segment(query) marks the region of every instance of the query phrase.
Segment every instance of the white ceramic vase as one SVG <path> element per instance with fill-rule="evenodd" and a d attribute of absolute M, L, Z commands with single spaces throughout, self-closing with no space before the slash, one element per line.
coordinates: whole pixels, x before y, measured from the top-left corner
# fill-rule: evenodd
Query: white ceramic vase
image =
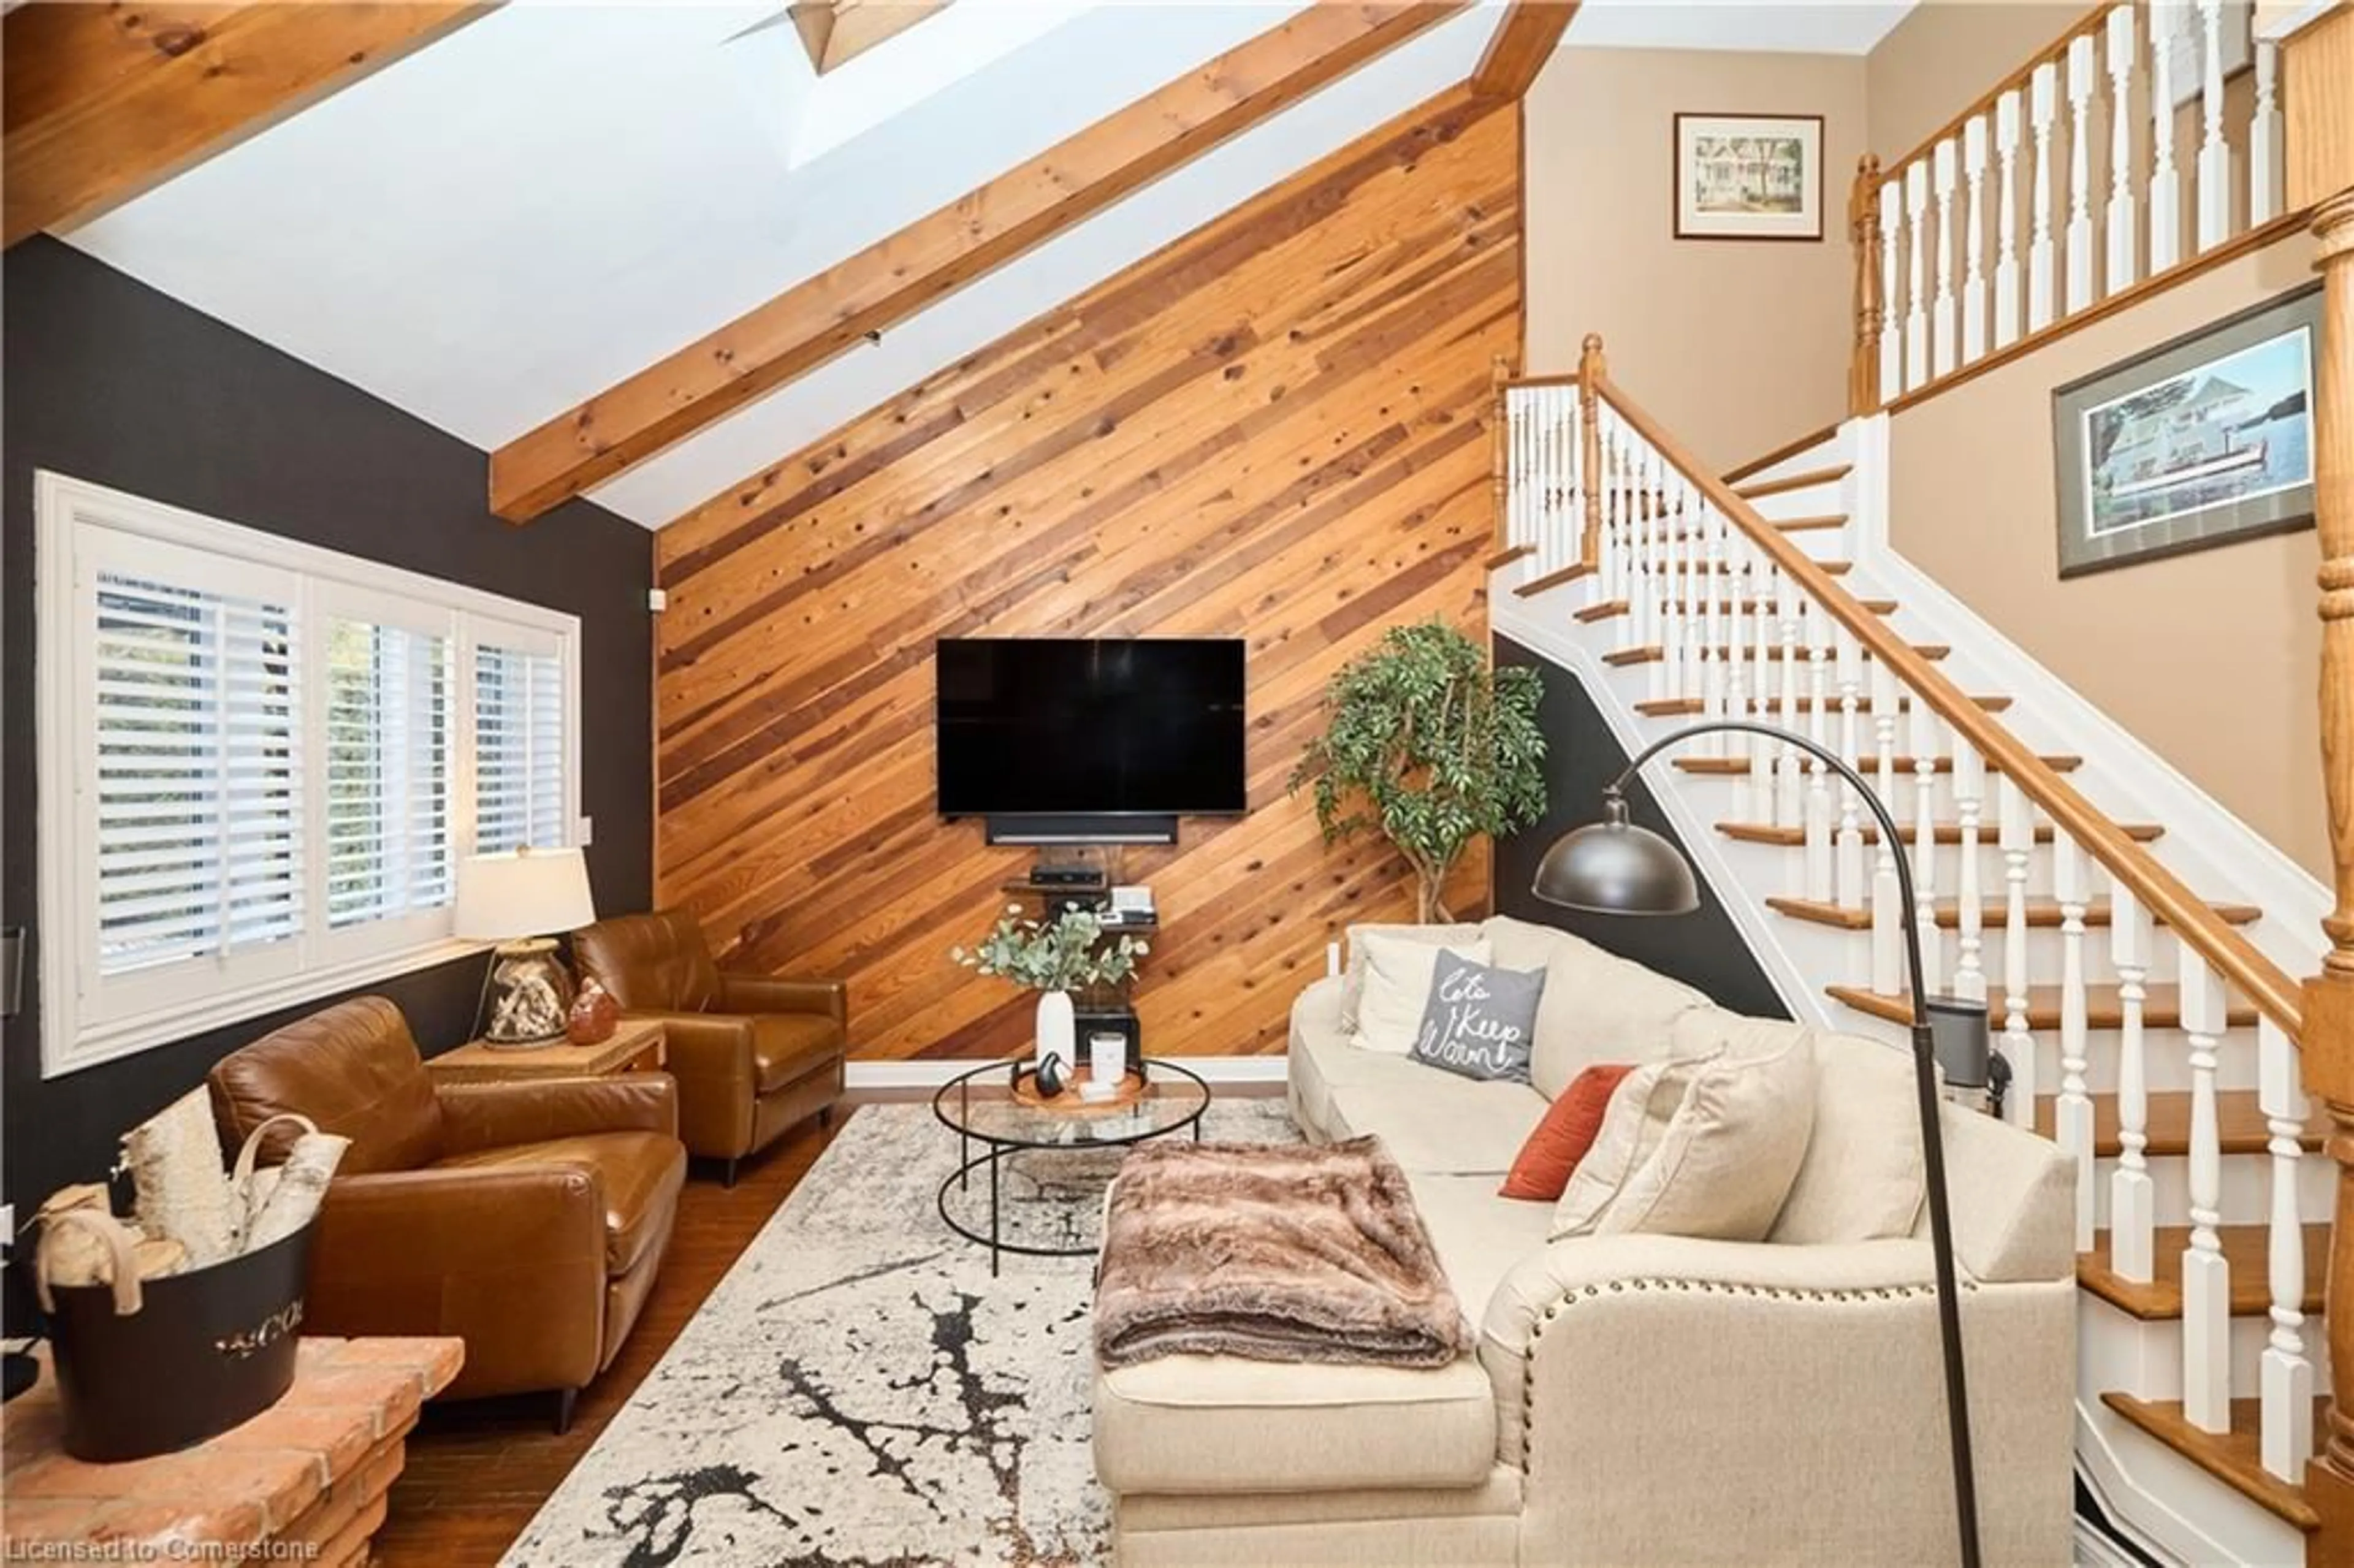
<path fill-rule="evenodd" d="M 1049 991 L 1041 992 L 1036 1008 L 1034 1068 L 1051 1055 L 1059 1056 L 1066 1076 L 1076 1075 L 1076 1030 L 1074 1004 L 1067 991 Z"/>

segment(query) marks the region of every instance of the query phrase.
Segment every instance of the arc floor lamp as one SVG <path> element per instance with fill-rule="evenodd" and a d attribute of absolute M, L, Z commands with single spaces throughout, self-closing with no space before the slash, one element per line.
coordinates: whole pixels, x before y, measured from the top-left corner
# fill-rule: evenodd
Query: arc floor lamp
<path fill-rule="evenodd" d="M 1962 1568 L 1978 1568 L 1980 1559 L 1964 1358 L 1947 1185 L 1943 1156 L 1937 1068 L 1942 1062 L 1954 1083 L 1984 1085 L 1990 1059 L 1987 1009 L 1982 1001 L 1927 995 L 1912 874 L 1894 818 L 1861 774 L 1832 751 L 1797 733 L 1744 720 L 1719 720 L 1692 725 L 1658 740 L 1638 754 L 1604 792 L 1605 820 L 1576 828 L 1553 842 L 1539 863 L 1532 892 L 1545 902 L 1594 914 L 1678 916 L 1700 907 L 1695 873 L 1683 853 L 1662 836 L 1628 821 L 1624 789 L 1650 758 L 1699 736 L 1733 731 L 1766 736 L 1815 757 L 1850 786 L 1873 817 L 1895 863 L 1913 1008 L 1911 1032 L 1939 1317 Z"/>

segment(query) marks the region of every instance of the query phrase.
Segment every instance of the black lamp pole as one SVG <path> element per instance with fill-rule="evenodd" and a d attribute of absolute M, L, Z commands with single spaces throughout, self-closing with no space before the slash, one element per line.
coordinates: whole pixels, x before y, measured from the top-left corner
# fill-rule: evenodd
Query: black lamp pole
<path fill-rule="evenodd" d="M 1624 789 L 1651 757 L 1699 736 L 1742 731 L 1791 745 L 1819 759 L 1852 787 L 1874 817 L 1896 866 L 1912 1000 L 1911 1034 L 1926 1179 L 1962 1568 L 1978 1568 L 1980 1558 L 1963 1347 L 1936 1079 L 1938 1029 L 1925 986 L 1912 873 L 1893 816 L 1861 775 L 1833 752 L 1805 736 L 1770 726 L 1741 720 L 1713 720 L 1685 727 L 1652 744 L 1636 756 L 1605 792 L 1606 820 L 1568 832 L 1549 848 L 1535 875 L 1534 895 L 1553 903 L 1601 914 L 1686 913 L 1698 905 L 1690 862 L 1671 843 L 1628 821 Z M 1974 1029 L 1983 1058 L 1987 1015 L 1981 1003 L 1964 1009 L 1948 1005 L 1943 1014 L 1949 1030 Z"/>

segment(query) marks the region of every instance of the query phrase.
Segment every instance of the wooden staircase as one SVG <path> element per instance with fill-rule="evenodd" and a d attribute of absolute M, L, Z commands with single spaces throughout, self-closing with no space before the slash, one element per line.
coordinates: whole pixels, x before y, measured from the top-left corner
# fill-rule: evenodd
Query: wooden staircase
<path fill-rule="evenodd" d="M 1525 450 L 1566 455 L 1567 473 L 1515 466 L 1508 436 L 1500 486 L 1515 555 L 1490 598 L 1499 633 L 1562 649 L 1630 749 L 1698 718 L 1741 715 L 1793 727 L 1838 750 L 1873 781 L 1903 826 L 1892 846 L 1796 751 L 1746 736 L 1712 737 L 1645 773 L 1655 796 L 1732 882 L 1723 902 L 1771 911 L 1763 956 L 1801 1018 L 1897 1039 L 1912 1011 L 1899 975 L 1893 855 L 1906 854 L 1927 910 L 1932 990 L 1983 999 L 2016 1081 L 2009 1115 L 2073 1153 L 2079 1165 L 2080 1472 L 2156 1552 L 2186 1561 L 2297 1562 L 2319 1515 L 2302 1485 L 2328 1367 L 2322 1321 L 2328 1260 L 2327 1122 L 2296 1091 L 2297 969 L 2319 958 L 2318 930 L 2288 930 L 2235 885 L 2230 858 L 2177 840 L 2181 824 L 2095 803 L 2135 795 L 2113 760 L 2067 745 L 2031 686 L 2007 690 L 1972 664 L 1971 625 L 1922 624 L 1899 583 L 1878 581 L 1850 530 L 1872 482 L 1851 429 L 1732 484 L 1704 471 L 1608 377 L 1594 342 L 1570 396 L 1505 402 L 1506 418 L 1556 423 Z M 2179 1537 L 2135 1517 L 2136 1489 L 2174 1506 L 2197 1487 L 2212 1488 Z"/>

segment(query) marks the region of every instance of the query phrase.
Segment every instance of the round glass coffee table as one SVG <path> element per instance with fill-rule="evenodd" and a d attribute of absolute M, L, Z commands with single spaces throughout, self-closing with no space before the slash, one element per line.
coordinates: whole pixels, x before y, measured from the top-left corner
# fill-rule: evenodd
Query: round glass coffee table
<path fill-rule="evenodd" d="M 1101 1190 L 1122 1150 L 1141 1141 L 1191 1130 L 1196 1139 L 1212 1095 L 1204 1079 L 1171 1061 L 1144 1058 L 1132 1067 L 1113 1101 L 1085 1103 L 1073 1089 L 1042 1099 L 1024 1062 L 992 1061 L 977 1066 L 944 1084 L 932 1099 L 935 1113 L 960 1139 L 958 1165 L 939 1186 L 937 1202 L 941 1219 L 955 1234 L 990 1249 L 992 1277 L 1004 1253 L 1038 1256 L 1091 1256 L 1097 1243 L 1079 1234 L 1077 1216 L 1099 1213 Z M 1021 1171 L 1016 1159 L 1059 1169 L 1027 1172 L 1024 1186 L 1056 1203 L 1064 1235 L 1014 1239 L 1007 1235 L 1005 1188 Z M 987 1219 L 961 1211 L 978 1205 L 972 1177 L 986 1171 Z"/>

